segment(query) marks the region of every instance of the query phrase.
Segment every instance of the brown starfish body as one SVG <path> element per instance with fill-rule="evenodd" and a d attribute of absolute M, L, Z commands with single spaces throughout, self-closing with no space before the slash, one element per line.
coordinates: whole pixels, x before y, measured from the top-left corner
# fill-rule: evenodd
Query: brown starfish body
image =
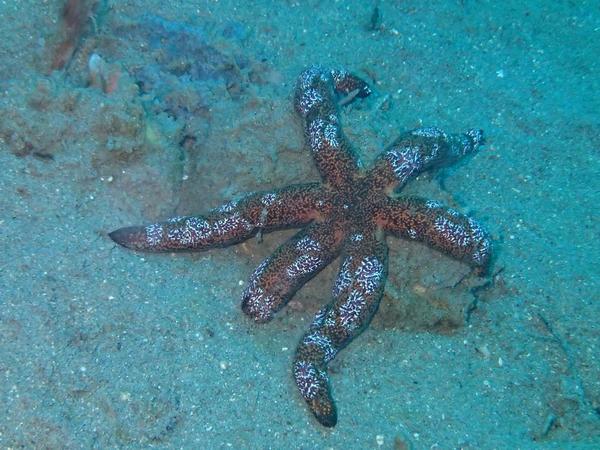
<path fill-rule="evenodd" d="M 378 157 L 370 170 L 364 170 L 343 133 L 337 109 L 336 94 L 344 94 L 354 97 L 367 97 L 371 92 L 364 81 L 344 71 L 312 67 L 302 73 L 297 83 L 294 101 L 295 109 L 304 121 L 306 140 L 324 182 L 294 185 L 278 190 L 250 194 L 237 201 L 229 202 L 205 215 L 175 218 L 156 224 L 123 228 L 109 234 L 114 241 L 128 248 L 145 251 L 202 250 L 239 243 L 259 233 L 288 228 L 304 228 L 281 246 L 254 271 L 243 294 L 242 310 L 258 322 L 266 322 L 292 298 L 296 291 L 341 254 L 340 269 L 334 285 L 332 302 L 319 311 L 296 351 L 293 367 L 293 374 L 300 393 L 319 422 L 329 428 L 337 423 L 337 415 L 328 380 L 327 365 L 336 355 L 368 326 L 379 305 L 387 274 L 387 234 L 418 241 L 466 263 L 481 271 L 487 266 L 490 256 L 490 239 L 474 220 L 436 202 L 407 197 L 395 197 L 392 193 L 403 187 L 409 179 L 426 170 L 449 164 L 477 149 L 483 141 L 482 130 L 470 130 L 462 134 L 447 134 L 436 128 L 421 128 L 404 133 Z"/>

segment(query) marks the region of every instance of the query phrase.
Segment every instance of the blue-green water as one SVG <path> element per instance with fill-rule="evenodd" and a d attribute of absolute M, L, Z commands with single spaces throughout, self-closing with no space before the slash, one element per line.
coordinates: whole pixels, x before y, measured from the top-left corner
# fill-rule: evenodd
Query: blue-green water
<path fill-rule="evenodd" d="M 597 2 L 354 1 L 258 2 L 70 2 L 83 10 L 74 26 L 61 17 L 62 1 L 0 3 L 0 325 L 0 448 L 417 448 L 594 448 L 600 446 L 599 217 L 599 101 L 600 7 Z M 453 132 L 479 126 L 486 131 L 487 144 L 478 154 L 452 167 L 416 179 L 402 192 L 434 199 L 477 218 L 492 235 L 494 260 L 486 278 L 471 276 L 467 267 L 417 244 L 390 239 L 389 276 L 380 308 L 370 327 L 329 365 L 340 420 L 334 429 L 324 429 L 313 418 L 298 393 L 290 372 L 294 351 L 317 310 L 329 301 L 338 261 L 313 280 L 268 324 L 256 325 L 239 310 L 240 297 L 254 268 L 293 232 L 272 233 L 234 247 L 193 254 L 140 254 L 116 247 L 106 234 L 121 226 L 205 211 L 244 193 L 319 179 L 292 107 L 292 89 L 301 70 L 312 64 L 350 69 L 369 81 L 375 93 L 342 109 L 344 131 L 367 164 L 402 131 L 431 124 Z"/>

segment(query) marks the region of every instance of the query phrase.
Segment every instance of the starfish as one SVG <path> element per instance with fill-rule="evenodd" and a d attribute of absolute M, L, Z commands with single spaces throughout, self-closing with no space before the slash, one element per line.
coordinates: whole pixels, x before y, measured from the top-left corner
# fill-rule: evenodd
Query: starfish
<path fill-rule="evenodd" d="M 435 202 L 412 197 L 401 197 L 396 194 L 411 178 L 424 171 L 449 164 L 468 154 L 475 152 L 483 142 L 483 132 L 474 128 L 460 134 L 448 134 L 435 127 L 420 128 L 405 132 L 377 157 L 370 169 L 365 170 L 342 131 L 338 111 L 338 97 L 345 94 L 344 104 L 370 95 L 371 91 L 365 81 L 345 71 L 311 67 L 302 73 L 295 88 L 294 107 L 303 121 L 306 141 L 323 182 L 298 184 L 266 192 L 252 193 L 199 216 L 176 217 L 160 223 L 122 228 L 109 233 L 114 242 L 131 249 L 143 251 L 204 250 L 236 244 L 262 233 L 289 228 L 303 229 L 283 244 L 254 271 L 242 295 L 242 310 L 257 322 L 268 322 L 305 283 L 340 256 L 340 268 L 332 290 L 332 301 L 319 311 L 296 351 L 293 364 L 293 375 L 301 396 L 318 421 L 327 428 L 337 424 L 337 409 L 331 394 L 327 366 L 343 348 L 367 328 L 379 305 L 387 275 L 388 250 L 385 236 L 394 236 L 422 243 L 470 265 L 479 273 L 483 273 L 489 263 L 491 246 L 489 237 L 473 219 Z"/>

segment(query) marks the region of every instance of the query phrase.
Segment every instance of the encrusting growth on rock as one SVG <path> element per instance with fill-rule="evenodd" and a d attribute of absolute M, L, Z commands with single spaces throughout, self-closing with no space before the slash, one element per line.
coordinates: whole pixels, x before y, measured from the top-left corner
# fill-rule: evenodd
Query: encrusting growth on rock
<path fill-rule="evenodd" d="M 71 60 L 76 49 L 79 44 L 88 22 L 92 16 L 93 11 L 99 0 L 66 0 L 62 10 L 62 39 L 55 50 L 51 64 L 51 70 L 59 70 L 67 67 Z"/>

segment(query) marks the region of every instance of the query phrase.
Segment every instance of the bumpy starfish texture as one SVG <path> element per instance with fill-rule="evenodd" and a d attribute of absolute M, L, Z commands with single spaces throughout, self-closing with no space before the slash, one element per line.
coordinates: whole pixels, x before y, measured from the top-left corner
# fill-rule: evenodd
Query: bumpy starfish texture
<path fill-rule="evenodd" d="M 312 67 L 302 73 L 297 83 L 294 99 L 295 110 L 303 120 L 306 140 L 323 182 L 293 185 L 277 190 L 247 195 L 240 200 L 230 202 L 202 216 L 178 217 L 156 224 L 123 228 L 109 234 L 115 242 L 131 249 L 145 251 L 203 250 L 237 244 L 257 234 L 287 228 L 304 228 L 281 246 L 254 271 L 243 294 L 242 310 L 257 322 L 266 322 L 290 300 L 297 290 L 340 255 L 340 269 L 333 287 L 331 303 L 320 310 L 297 348 L 293 364 L 293 374 L 300 393 L 319 422 L 330 428 L 337 423 L 337 412 L 330 390 L 327 367 L 337 354 L 367 327 L 378 308 L 387 275 L 387 235 L 421 242 L 470 265 L 480 272 L 484 271 L 490 259 L 490 239 L 474 220 L 436 202 L 394 195 L 409 179 L 426 170 L 447 165 L 476 150 L 483 142 L 483 131 L 472 129 L 460 134 L 448 134 L 436 128 L 420 128 L 404 133 L 379 155 L 371 169 L 363 170 L 360 162 L 343 133 L 337 109 L 337 96 L 341 94 L 352 100 L 368 96 L 372 92 L 363 80 L 345 71 Z"/>

